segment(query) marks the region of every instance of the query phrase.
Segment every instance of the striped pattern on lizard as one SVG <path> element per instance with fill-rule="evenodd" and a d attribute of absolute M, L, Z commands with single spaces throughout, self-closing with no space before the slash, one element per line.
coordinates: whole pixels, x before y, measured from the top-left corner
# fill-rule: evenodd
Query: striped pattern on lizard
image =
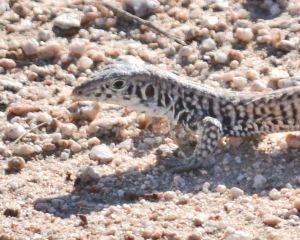
<path fill-rule="evenodd" d="M 186 171 L 208 165 L 210 157 L 214 152 L 221 137 L 226 136 L 249 136 L 267 133 L 290 131 L 300 130 L 300 86 L 292 87 L 265 93 L 247 93 L 213 88 L 203 84 L 198 84 L 175 74 L 150 65 L 130 64 L 120 64 L 111 64 L 82 84 L 74 88 L 72 95 L 77 99 L 92 100 L 126 106 L 138 112 L 144 112 L 151 116 L 167 116 L 173 124 L 180 124 L 188 131 L 194 132 L 199 138 L 193 154 L 182 162 L 176 162 L 172 168 L 175 172 Z"/>

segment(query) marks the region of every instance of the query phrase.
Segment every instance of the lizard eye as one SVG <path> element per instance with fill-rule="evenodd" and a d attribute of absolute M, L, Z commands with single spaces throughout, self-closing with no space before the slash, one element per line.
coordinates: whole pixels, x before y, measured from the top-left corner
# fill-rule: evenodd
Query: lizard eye
<path fill-rule="evenodd" d="M 126 85 L 126 82 L 122 80 L 117 80 L 113 82 L 112 86 L 115 90 L 119 90 L 123 89 Z"/>

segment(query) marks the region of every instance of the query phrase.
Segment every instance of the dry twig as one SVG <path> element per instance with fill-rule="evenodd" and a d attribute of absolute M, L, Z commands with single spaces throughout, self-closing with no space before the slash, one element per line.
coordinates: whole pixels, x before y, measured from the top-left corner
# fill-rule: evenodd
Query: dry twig
<path fill-rule="evenodd" d="M 125 19 L 130 20 L 136 21 L 138 23 L 142 25 L 144 25 L 165 36 L 172 40 L 173 40 L 182 45 L 187 45 L 184 41 L 172 35 L 161 29 L 152 23 L 152 22 L 145 20 L 130 13 L 121 9 L 119 9 L 108 3 L 102 0 L 98 0 L 100 4 L 101 4 L 107 8 L 114 12 L 115 15 L 122 17 Z"/>

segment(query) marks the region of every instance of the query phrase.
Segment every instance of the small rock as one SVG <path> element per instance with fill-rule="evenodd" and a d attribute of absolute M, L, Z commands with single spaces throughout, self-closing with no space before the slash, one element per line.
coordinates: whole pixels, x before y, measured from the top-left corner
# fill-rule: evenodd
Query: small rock
<path fill-rule="evenodd" d="M 71 149 L 72 153 L 76 153 L 80 152 L 82 148 L 81 149 L 81 145 L 74 141 L 73 141 L 70 146 L 70 151 Z"/>
<path fill-rule="evenodd" d="M 253 238 L 250 233 L 244 231 L 238 230 L 236 230 L 230 227 L 228 227 L 225 231 L 225 238 L 222 239 L 227 240 L 252 240 Z"/>
<path fill-rule="evenodd" d="M 88 166 L 89 167 L 82 167 L 78 172 L 77 177 L 74 183 L 74 187 L 78 190 L 83 188 L 88 185 L 95 184 L 96 184 L 100 177 L 92 168 Z"/>
<path fill-rule="evenodd" d="M 296 49 L 297 48 L 295 43 L 291 41 L 287 40 L 281 40 L 276 46 L 278 49 L 288 52 Z"/>
<path fill-rule="evenodd" d="M 71 115 L 74 120 L 84 120 L 93 121 L 96 117 L 97 115 L 100 111 L 100 105 L 97 103 L 89 101 L 79 101 L 81 102 L 77 102 L 71 105 L 68 109 L 70 111 Z"/>
<path fill-rule="evenodd" d="M 44 46 L 40 48 L 39 53 L 40 57 L 43 59 L 49 59 L 57 57 L 62 49 L 63 49 L 62 44 L 54 40 L 47 42 Z"/>
<path fill-rule="evenodd" d="M 46 41 L 48 41 L 51 37 L 50 31 L 43 29 L 41 29 L 38 34 L 38 39 L 45 42 Z"/>
<path fill-rule="evenodd" d="M 67 137 L 71 137 L 76 130 L 77 132 L 77 128 L 75 124 L 71 123 L 60 123 L 59 126 L 59 128 L 62 134 Z"/>
<path fill-rule="evenodd" d="M 24 104 L 19 104 L 11 106 L 7 109 L 8 113 L 13 115 L 16 116 L 22 116 L 24 114 L 32 112 L 40 111 L 40 108 L 36 106 Z"/>
<path fill-rule="evenodd" d="M 276 200 L 280 199 L 281 195 L 281 194 L 277 189 L 273 189 L 269 192 L 269 195 L 270 199 L 275 200 Z"/>
<path fill-rule="evenodd" d="M 22 44 L 22 48 L 24 52 L 27 56 L 31 56 L 36 55 L 38 54 L 39 46 L 38 42 L 34 39 L 29 39 L 31 40 L 28 40 Z"/>
<path fill-rule="evenodd" d="M 7 166 L 8 164 L 8 171 L 16 171 L 18 172 L 25 167 L 25 160 L 21 157 L 15 157 L 9 160 Z"/>
<path fill-rule="evenodd" d="M 219 186 L 218 184 L 215 190 L 217 192 L 221 193 L 225 193 L 227 189 L 228 188 L 224 185 L 219 184 Z"/>
<path fill-rule="evenodd" d="M 70 55 L 78 57 L 78 56 L 82 56 L 85 52 L 86 47 L 87 43 L 88 42 L 78 39 L 72 41 L 69 47 Z"/>
<path fill-rule="evenodd" d="M 187 240 L 201 240 L 202 238 L 202 234 L 198 233 L 194 233 L 190 234 L 187 238 Z"/>
<path fill-rule="evenodd" d="M 9 139 L 14 140 L 15 140 L 26 133 L 26 131 L 24 127 L 18 123 L 14 122 L 16 123 L 14 123 L 9 127 L 5 129 L 4 136 Z"/>
<path fill-rule="evenodd" d="M 79 59 L 77 63 L 77 67 L 78 65 L 79 70 L 83 71 L 87 69 L 90 69 L 91 68 L 93 64 L 93 60 L 91 58 L 84 56 L 83 56 L 80 58 Z"/>
<path fill-rule="evenodd" d="M 285 79 L 289 78 L 289 75 L 287 71 L 278 69 L 277 68 L 273 68 L 275 69 L 272 69 L 270 76 L 270 80 L 274 82 L 276 82 L 281 79 Z"/>
<path fill-rule="evenodd" d="M 68 159 L 69 159 L 70 155 L 70 150 L 69 149 L 65 149 L 65 150 L 61 152 L 60 157 L 61 160 L 64 161 Z"/>
<path fill-rule="evenodd" d="M 296 199 L 294 203 L 294 207 L 298 210 L 299 213 L 300 211 L 300 198 Z"/>
<path fill-rule="evenodd" d="M 125 0 L 123 6 L 124 9 L 129 12 L 132 13 L 137 16 L 140 17 L 144 18 L 149 16 L 156 12 L 160 5 L 159 1 L 155 0 Z"/>
<path fill-rule="evenodd" d="M 205 52 L 213 50 L 217 48 L 216 43 L 212 38 L 208 38 L 204 40 L 203 40 L 201 45 L 201 49 Z"/>
<path fill-rule="evenodd" d="M 251 28 L 237 28 L 235 32 L 235 35 L 234 35 L 239 41 L 243 42 L 248 43 L 253 39 L 254 35 Z"/>
<path fill-rule="evenodd" d="M 80 17 L 78 14 L 74 13 L 66 13 L 59 16 L 54 19 L 54 27 L 58 28 L 62 34 L 67 35 L 73 35 L 77 33 L 79 31 L 81 22 L 80 21 Z"/>
<path fill-rule="evenodd" d="M 209 29 L 216 29 L 217 26 L 219 22 L 219 20 L 217 16 L 207 16 L 209 17 L 205 18 L 202 24 L 205 27 Z"/>
<path fill-rule="evenodd" d="M 236 187 L 234 187 L 230 189 L 229 194 L 232 199 L 235 199 L 243 195 L 244 195 L 244 191 L 243 190 Z"/>
<path fill-rule="evenodd" d="M 22 144 L 14 146 L 12 150 L 14 155 L 25 157 L 28 157 L 33 155 L 37 153 L 37 149 L 33 146 L 28 144 Z"/>
<path fill-rule="evenodd" d="M 91 137 L 93 138 L 88 139 L 88 144 L 90 147 L 93 146 L 98 145 L 102 142 L 96 137 Z"/>
<path fill-rule="evenodd" d="M 254 179 L 253 187 L 256 189 L 262 189 L 265 185 L 267 181 L 267 179 L 262 175 L 259 174 L 255 176 Z"/>
<path fill-rule="evenodd" d="M 176 193 L 172 191 L 168 191 L 163 194 L 163 199 L 166 201 L 171 201 L 175 199 L 176 197 Z"/>
<path fill-rule="evenodd" d="M 10 69 L 14 68 L 16 67 L 16 63 L 13 59 L 3 58 L 1 59 L 0 60 L 0 67 L 2 67 L 7 70 Z"/>
<path fill-rule="evenodd" d="M 21 213 L 21 206 L 19 204 L 15 203 L 10 203 L 10 205 L 5 209 L 3 214 L 7 217 L 19 217 Z"/>
<path fill-rule="evenodd" d="M 233 78 L 231 83 L 231 87 L 239 89 L 243 89 L 247 84 L 247 79 L 243 77 L 238 76 Z"/>
<path fill-rule="evenodd" d="M 4 89 L 5 90 L 16 92 L 17 92 L 21 89 L 23 88 L 23 84 L 19 82 L 18 81 L 6 76 L 0 76 L 0 87 L 1 85 Z"/>
<path fill-rule="evenodd" d="M 166 144 L 162 144 L 158 147 L 157 152 L 157 154 L 161 157 L 166 157 L 170 156 L 178 149 L 178 145 L 177 145 L 173 143 L 170 143 Z"/>
<path fill-rule="evenodd" d="M 28 119 L 34 120 L 38 122 L 39 123 L 46 123 L 50 124 L 53 120 L 53 117 L 49 114 L 45 112 L 39 112 L 35 113 L 29 113 L 27 117 L 28 117 Z"/>
<path fill-rule="evenodd" d="M 260 76 L 259 72 L 255 71 L 257 70 L 250 69 L 248 70 L 247 70 L 246 74 L 246 78 L 249 80 L 255 80 L 260 78 Z"/>
<path fill-rule="evenodd" d="M 256 91 L 261 92 L 266 90 L 267 88 L 266 84 L 264 83 L 260 80 L 254 80 L 251 86 L 251 90 L 254 91 Z"/>
<path fill-rule="evenodd" d="M 297 134 L 290 133 L 289 135 L 288 133 L 285 139 L 287 144 L 289 148 L 294 148 L 299 149 L 300 147 L 300 135 L 295 135 Z"/>
<path fill-rule="evenodd" d="M 272 226 L 273 227 L 279 224 L 280 222 L 281 224 L 281 218 L 274 215 L 268 214 L 270 215 L 265 215 L 263 218 L 263 223 L 269 226 Z"/>
<path fill-rule="evenodd" d="M 111 151 L 106 145 L 102 144 L 103 145 L 98 145 L 93 147 L 89 155 L 89 156 L 91 160 L 95 160 L 102 164 L 105 164 L 111 162 L 114 156 L 114 155 Z"/>
<path fill-rule="evenodd" d="M 227 54 L 224 52 L 218 51 L 214 56 L 214 58 L 215 62 L 220 64 L 224 64 L 228 62 L 228 54 Z"/>

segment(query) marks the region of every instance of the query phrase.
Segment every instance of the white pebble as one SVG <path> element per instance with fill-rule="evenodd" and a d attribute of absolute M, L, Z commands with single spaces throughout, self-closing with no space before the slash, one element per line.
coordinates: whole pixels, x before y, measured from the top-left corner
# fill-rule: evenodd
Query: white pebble
<path fill-rule="evenodd" d="M 208 38 L 204 40 L 203 39 L 201 46 L 202 50 L 205 51 L 210 51 L 216 49 L 216 43 L 212 38 Z"/>
<path fill-rule="evenodd" d="M 125 0 L 124 2 L 124 6 L 125 10 L 133 10 L 133 14 L 140 17 L 145 17 L 149 15 L 154 13 L 158 8 L 160 5 L 159 1 L 155 0 Z"/>
<path fill-rule="evenodd" d="M 22 48 L 24 52 L 27 56 L 30 56 L 38 54 L 38 49 L 39 45 L 37 41 L 35 39 L 32 39 L 28 40 L 22 44 Z"/>
<path fill-rule="evenodd" d="M 214 56 L 214 58 L 217 63 L 224 64 L 228 61 L 228 54 L 224 53 L 226 52 L 218 51 Z"/>
<path fill-rule="evenodd" d="M 98 162 L 103 164 L 111 162 L 114 156 L 115 155 L 111 152 L 110 148 L 103 144 L 95 146 L 94 146 L 91 151 L 89 155 L 90 159 L 98 161 Z"/>
<path fill-rule="evenodd" d="M 244 195 L 244 191 L 243 190 L 236 187 L 234 187 L 230 189 L 229 193 L 231 198 L 234 199 L 235 199 L 243 195 Z"/>
<path fill-rule="evenodd" d="M 247 79 L 243 77 L 238 76 L 233 78 L 231 83 L 231 87 L 239 89 L 243 89 L 247 84 Z"/>
<path fill-rule="evenodd" d="M 83 56 L 78 60 L 77 65 L 80 70 L 83 70 L 90 69 L 93 64 L 93 60 L 88 57 L 84 56 Z"/>
<path fill-rule="evenodd" d="M 208 28 L 211 29 L 215 29 L 219 22 L 219 20 L 217 16 L 211 16 L 207 17 L 205 20 L 204 18 L 203 26 Z"/>
<path fill-rule="evenodd" d="M 26 131 L 24 127 L 18 123 L 13 123 L 11 126 L 6 128 L 4 134 L 6 138 L 14 140 L 26 133 Z"/>
<path fill-rule="evenodd" d="M 71 137 L 73 134 L 77 129 L 76 125 L 72 123 L 60 123 L 60 126 L 59 127 L 63 135 L 67 137 Z"/>
<path fill-rule="evenodd" d="M 270 76 L 270 80 L 273 81 L 278 81 L 280 79 L 284 79 L 289 78 L 289 75 L 287 71 L 278 69 L 279 68 L 275 68 L 273 69 L 272 70 Z"/>
<path fill-rule="evenodd" d="M 39 31 L 38 36 L 39 40 L 43 41 L 47 41 L 51 38 L 50 31 L 42 29 L 42 30 Z"/>
<path fill-rule="evenodd" d="M 69 47 L 70 54 L 74 56 L 82 56 L 84 54 L 86 47 L 87 44 L 86 41 L 78 39 L 72 41 Z"/>
<path fill-rule="evenodd" d="M 22 144 L 14 146 L 12 150 L 14 155 L 16 155 L 24 157 L 28 157 L 38 152 L 38 149 L 34 146 L 27 144 Z"/>
<path fill-rule="evenodd" d="M 80 17 L 78 14 L 74 13 L 67 13 L 59 16 L 54 19 L 54 26 L 59 28 L 63 30 L 67 30 L 76 27 L 74 28 L 79 28 L 80 26 Z"/>
<path fill-rule="evenodd" d="M 220 184 L 218 185 L 217 186 L 215 190 L 217 192 L 222 193 L 226 192 L 227 189 L 225 185 Z"/>
<path fill-rule="evenodd" d="M 252 84 L 251 89 L 252 91 L 256 91 L 261 92 L 266 90 L 267 88 L 266 84 L 260 80 L 254 80 Z"/>
<path fill-rule="evenodd" d="M 273 200 L 277 200 L 281 197 L 281 193 L 276 189 L 272 189 L 269 193 L 270 200 L 271 199 Z"/>
<path fill-rule="evenodd" d="M 28 113 L 27 117 L 29 118 L 27 119 L 35 120 L 40 123 L 44 123 L 43 122 L 50 124 L 52 122 L 53 118 L 51 115 L 45 112 L 38 112 L 34 113 Z"/>
<path fill-rule="evenodd" d="M 251 41 L 253 39 L 254 35 L 251 28 L 237 28 L 235 32 L 235 35 L 234 36 L 240 41 L 247 43 Z"/>

